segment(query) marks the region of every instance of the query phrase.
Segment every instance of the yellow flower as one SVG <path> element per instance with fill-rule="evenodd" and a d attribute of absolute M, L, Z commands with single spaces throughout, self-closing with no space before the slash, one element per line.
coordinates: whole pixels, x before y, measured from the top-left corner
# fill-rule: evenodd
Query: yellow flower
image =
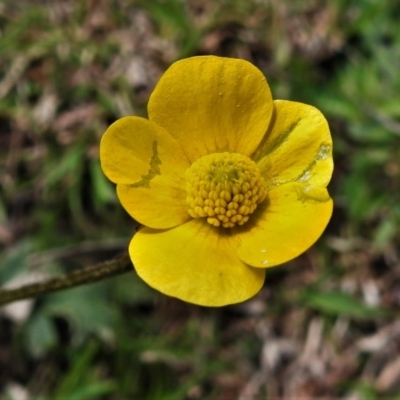
<path fill-rule="evenodd" d="M 306 104 L 272 99 L 270 89 L 261 71 L 247 61 L 204 55 L 175 62 L 163 75 L 149 99 L 148 119 L 132 116 L 121 118 L 109 127 L 102 139 L 100 149 L 101 165 L 106 176 L 117 185 L 117 194 L 125 210 L 144 227 L 135 234 L 129 246 L 129 253 L 139 276 L 151 286 L 165 294 L 204 306 L 220 306 L 244 301 L 256 294 L 263 285 L 266 269 L 293 259 L 312 245 L 325 229 L 332 212 L 332 201 L 326 188 L 332 173 L 332 143 L 328 125 L 320 111 Z"/>

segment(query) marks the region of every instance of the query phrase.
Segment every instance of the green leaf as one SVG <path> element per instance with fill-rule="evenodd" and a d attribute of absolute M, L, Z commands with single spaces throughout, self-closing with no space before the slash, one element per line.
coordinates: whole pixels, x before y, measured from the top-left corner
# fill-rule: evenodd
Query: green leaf
<path fill-rule="evenodd" d="M 114 385 L 111 381 L 93 382 L 96 378 L 92 376 L 90 366 L 99 349 L 99 344 L 91 340 L 81 352 L 74 353 L 75 359 L 73 360 L 73 364 L 58 388 L 54 397 L 58 399 L 67 399 L 86 400 L 95 399 L 102 395 L 110 392 L 115 389 Z"/>
<path fill-rule="evenodd" d="M 71 325 L 74 331 L 75 337 L 77 340 L 85 338 L 90 332 L 101 336 L 106 331 L 116 323 L 118 312 L 107 302 L 105 294 L 105 283 L 98 283 L 90 285 L 79 287 L 59 292 L 48 296 L 46 303 L 42 309 L 42 312 L 49 316 L 62 317 L 66 319 Z"/>
<path fill-rule="evenodd" d="M 1 258 L 0 271 L 0 284 L 5 283 L 23 271 L 27 271 L 28 265 L 27 259 L 33 248 L 33 243 L 29 241 L 22 241 L 14 246 L 6 252 L 5 256 Z"/>
<path fill-rule="evenodd" d="M 93 184 L 94 202 L 102 204 L 107 203 L 115 200 L 116 198 L 115 191 L 110 183 L 105 176 L 101 169 L 100 164 L 98 159 L 92 161 L 90 164 L 90 171 Z"/>
<path fill-rule="evenodd" d="M 107 380 L 106 381 L 91 383 L 77 388 L 68 395 L 68 400 L 92 400 L 92 399 L 96 400 L 105 395 L 114 392 L 116 389 L 116 385 L 113 381 Z"/>
<path fill-rule="evenodd" d="M 154 1 L 145 3 L 146 7 L 150 10 L 152 16 L 159 21 L 175 27 L 176 29 L 184 31 L 187 30 L 190 25 L 183 4 L 179 1 L 175 0 L 168 0 L 166 1 Z"/>
<path fill-rule="evenodd" d="M 83 165 L 83 159 L 85 152 L 85 148 L 82 144 L 78 144 L 68 150 L 68 151 L 61 160 L 54 160 L 53 164 L 48 166 L 48 170 L 46 172 L 46 180 L 48 185 L 51 186 L 56 184 L 67 177 L 72 177 L 74 181 L 76 177 L 77 170 L 79 170 L 81 165 Z"/>
<path fill-rule="evenodd" d="M 395 219 L 392 218 L 388 219 L 384 219 L 378 227 L 375 232 L 373 241 L 376 248 L 381 250 L 385 248 L 390 241 L 394 238 L 397 232 L 397 227 L 398 221 Z"/>
<path fill-rule="evenodd" d="M 57 336 L 53 325 L 51 320 L 46 316 L 40 313 L 36 313 L 38 314 L 33 315 L 26 327 L 24 334 L 26 338 L 26 342 L 29 348 L 31 353 L 35 356 L 39 357 L 55 346 L 57 343 Z"/>
<path fill-rule="evenodd" d="M 382 309 L 368 306 L 357 300 L 348 294 L 336 291 L 327 293 L 312 291 L 307 291 L 304 295 L 303 300 L 305 301 L 306 305 L 319 311 L 326 314 L 338 316 L 344 316 L 353 318 L 370 319 L 377 317 L 381 317 L 386 314 Z"/>

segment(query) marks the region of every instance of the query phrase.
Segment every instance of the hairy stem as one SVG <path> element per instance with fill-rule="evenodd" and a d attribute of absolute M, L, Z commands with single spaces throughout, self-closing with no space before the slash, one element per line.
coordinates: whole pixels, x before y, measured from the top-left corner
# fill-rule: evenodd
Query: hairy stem
<path fill-rule="evenodd" d="M 25 285 L 15 289 L 0 290 L 0 306 L 19 300 L 36 297 L 53 292 L 78 286 L 94 282 L 132 271 L 132 264 L 127 253 L 110 261 L 108 261 L 78 270 L 53 278 L 36 283 Z"/>

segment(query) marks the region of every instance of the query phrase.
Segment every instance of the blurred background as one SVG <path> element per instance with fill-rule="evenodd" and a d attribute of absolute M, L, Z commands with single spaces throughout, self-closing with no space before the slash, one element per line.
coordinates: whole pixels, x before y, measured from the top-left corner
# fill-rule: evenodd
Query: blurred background
<path fill-rule="evenodd" d="M 145 115 L 148 97 L 161 74 L 174 60 L 194 55 L 211 54 L 248 59 L 265 73 L 275 97 L 313 104 L 327 116 L 334 140 L 335 170 L 329 189 L 335 201 L 334 215 L 323 237 L 301 257 L 269 271 L 264 288 L 256 297 L 243 304 L 216 309 L 198 307 L 166 297 L 150 289 L 132 272 L 106 281 L 10 305 L 0 310 L 0 400 L 49 400 L 55 399 L 224 400 L 341 398 L 350 400 L 400 398 L 400 267 L 399 242 L 400 200 L 400 3 L 392 0 L 96 0 L 1 0 L 0 13 L 0 285 L 10 287 L 56 275 L 112 258 L 125 250 L 136 226 L 117 201 L 113 186 L 103 175 L 99 165 L 99 140 L 108 125 L 123 115 Z"/>

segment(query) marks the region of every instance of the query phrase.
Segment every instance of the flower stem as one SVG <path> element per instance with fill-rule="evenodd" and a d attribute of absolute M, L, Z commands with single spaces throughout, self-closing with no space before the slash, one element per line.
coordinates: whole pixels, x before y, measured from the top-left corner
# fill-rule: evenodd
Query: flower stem
<path fill-rule="evenodd" d="M 88 267 L 65 274 L 58 277 L 48 279 L 41 282 L 25 285 L 14 289 L 0 290 L 0 306 L 16 301 L 40 296 L 46 294 L 94 282 L 132 271 L 132 264 L 127 253 L 120 257 Z"/>

